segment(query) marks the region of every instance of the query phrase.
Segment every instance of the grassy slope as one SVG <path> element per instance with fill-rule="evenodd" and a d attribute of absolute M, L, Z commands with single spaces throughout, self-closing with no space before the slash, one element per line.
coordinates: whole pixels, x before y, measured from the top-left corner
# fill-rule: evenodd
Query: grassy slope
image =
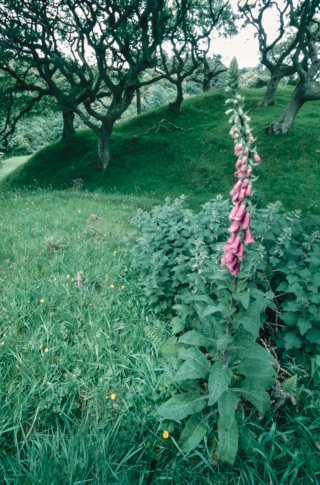
<path fill-rule="evenodd" d="M 4 179 L 6 177 L 14 170 L 21 165 L 27 162 L 30 157 L 30 155 L 24 155 L 26 156 L 22 156 L 14 157 L 1 161 L 0 172 L 0 180 Z"/>
<path fill-rule="evenodd" d="M 228 135 L 229 127 L 225 113 L 225 92 L 213 91 L 207 94 L 188 99 L 183 106 L 183 114 L 178 116 L 170 113 L 167 107 L 159 108 L 117 125 L 114 131 L 111 147 L 113 158 L 105 173 L 99 172 L 96 167 L 96 137 L 90 130 L 79 132 L 67 141 L 50 145 L 33 156 L 30 161 L 10 174 L 0 185 L 1 189 L 38 184 L 42 187 L 64 188 L 71 187 L 73 178 L 83 178 L 87 190 L 94 190 L 100 187 L 107 192 L 118 192 L 123 194 L 148 195 L 161 202 L 167 195 L 175 197 L 183 193 L 189 196 L 191 207 L 206 201 L 219 192 L 227 196 L 233 181 L 234 159 L 232 152 L 232 140 Z M 320 176 L 320 154 L 316 151 L 320 147 L 318 102 L 306 104 L 298 114 L 293 131 L 287 135 L 279 137 L 269 136 L 264 133 L 265 126 L 278 117 L 289 99 L 292 88 L 281 88 L 278 94 L 276 107 L 264 108 L 257 107 L 257 102 L 263 94 L 264 90 L 252 90 L 244 92 L 252 121 L 251 126 L 257 139 L 258 150 L 263 162 L 257 170 L 259 178 L 254 187 L 265 203 L 281 199 L 287 209 L 302 208 L 304 212 L 317 213 L 320 202 L 320 195 L 317 189 Z M 186 130 L 170 132 L 161 129 L 157 134 L 149 134 L 141 137 L 129 146 L 128 137 L 145 131 L 163 118 Z"/>

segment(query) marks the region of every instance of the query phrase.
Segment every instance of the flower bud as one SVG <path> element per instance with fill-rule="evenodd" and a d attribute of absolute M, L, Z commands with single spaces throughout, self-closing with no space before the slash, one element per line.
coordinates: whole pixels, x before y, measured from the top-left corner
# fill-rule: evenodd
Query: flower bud
<path fill-rule="evenodd" d="M 243 151 L 244 156 L 245 155 L 248 154 L 249 150 L 250 149 L 246 146 Z"/>
<path fill-rule="evenodd" d="M 258 163 L 262 160 L 261 159 L 257 153 L 255 153 L 253 159 L 254 157 L 254 161 L 257 163 Z"/>

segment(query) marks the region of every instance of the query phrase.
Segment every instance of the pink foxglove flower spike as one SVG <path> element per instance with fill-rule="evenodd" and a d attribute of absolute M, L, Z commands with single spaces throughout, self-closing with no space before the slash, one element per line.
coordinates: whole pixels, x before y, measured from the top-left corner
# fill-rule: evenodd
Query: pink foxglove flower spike
<path fill-rule="evenodd" d="M 230 131 L 230 135 L 234 138 L 234 153 L 237 158 L 235 175 L 238 179 L 230 193 L 234 207 L 230 211 L 229 218 L 231 225 L 228 230 L 231 234 L 223 248 L 224 256 L 221 260 L 221 264 L 227 267 L 232 275 L 236 276 L 240 269 L 240 264 L 243 259 L 245 250 L 245 244 L 249 244 L 254 243 L 254 239 L 250 229 L 250 207 L 251 209 L 250 197 L 252 193 L 252 179 L 251 181 L 252 168 L 261 161 L 260 157 L 251 145 L 255 141 L 248 123 L 251 119 L 243 112 L 244 98 L 233 91 L 234 98 L 225 102 L 233 104 L 234 108 L 227 111 L 227 115 L 232 114 L 229 122 L 234 124 Z"/>

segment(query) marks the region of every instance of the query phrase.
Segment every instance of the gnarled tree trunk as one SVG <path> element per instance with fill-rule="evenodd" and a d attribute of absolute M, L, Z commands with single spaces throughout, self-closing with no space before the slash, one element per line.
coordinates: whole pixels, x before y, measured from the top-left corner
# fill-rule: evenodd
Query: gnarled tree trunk
<path fill-rule="evenodd" d="M 137 88 L 136 93 L 136 101 L 137 113 L 138 115 L 141 114 L 141 97 L 140 88 Z"/>
<path fill-rule="evenodd" d="M 109 163 L 110 159 L 110 142 L 112 130 L 113 128 L 104 123 L 102 123 L 99 129 L 98 140 L 98 168 L 104 171 Z"/>
<path fill-rule="evenodd" d="M 70 136 L 75 133 L 74 122 L 74 112 L 69 110 L 68 111 L 64 111 L 62 112 L 63 118 L 63 128 L 62 139 L 64 140 Z"/>
<path fill-rule="evenodd" d="M 271 106 L 275 104 L 275 97 L 277 89 L 279 84 L 280 78 L 278 75 L 272 75 L 270 80 L 267 86 L 267 90 L 263 98 L 263 99 L 258 102 L 258 106 L 262 106 L 264 107 Z"/>
<path fill-rule="evenodd" d="M 183 95 L 182 82 L 183 81 L 175 83 L 177 90 L 177 96 L 174 102 L 172 102 L 169 104 L 171 109 L 175 112 L 173 113 L 180 114 L 181 112 L 181 105 L 184 99 Z"/>
<path fill-rule="evenodd" d="M 284 134 L 289 132 L 292 128 L 294 120 L 298 112 L 301 107 L 306 101 L 304 94 L 303 84 L 301 81 L 295 89 L 293 94 L 289 102 L 280 118 L 272 123 L 265 129 L 266 133 L 271 134 Z"/>

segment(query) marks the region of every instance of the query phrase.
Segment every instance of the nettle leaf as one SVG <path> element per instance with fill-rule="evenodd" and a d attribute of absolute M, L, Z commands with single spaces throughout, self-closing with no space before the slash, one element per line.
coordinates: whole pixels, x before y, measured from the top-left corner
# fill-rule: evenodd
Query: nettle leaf
<path fill-rule="evenodd" d="M 218 451 L 221 461 L 228 464 L 233 465 L 235 460 L 238 449 L 238 442 L 239 436 L 238 425 L 234 417 L 227 429 L 225 425 L 225 421 L 220 418 L 218 422 L 218 441 L 219 439 Z"/>
<path fill-rule="evenodd" d="M 302 336 L 311 328 L 312 328 L 312 323 L 309 321 L 301 317 L 301 318 L 298 319 L 297 324 L 298 327 Z"/>
<path fill-rule="evenodd" d="M 170 322 L 172 326 L 172 331 L 173 335 L 175 335 L 184 331 L 185 327 L 185 319 L 181 319 L 183 318 L 176 316 L 172 318 Z"/>
<path fill-rule="evenodd" d="M 270 395 L 266 392 L 264 388 L 260 387 L 257 383 L 255 378 L 248 377 L 242 384 L 243 397 L 250 402 L 256 407 L 259 412 L 261 416 L 264 416 L 265 412 L 270 409 Z"/>
<path fill-rule="evenodd" d="M 244 358 L 234 372 L 255 379 L 257 384 L 265 389 L 269 389 L 273 384 L 276 373 L 272 366 L 268 363 L 262 360 L 258 360 L 253 358 Z"/>
<path fill-rule="evenodd" d="M 179 338 L 179 342 L 182 343 L 195 346 L 200 346 L 206 348 L 209 346 L 214 345 L 214 341 L 205 337 L 199 333 L 193 330 L 188 332 L 184 334 Z"/>
<path fill-rule="evenodd" d="M 208 404 L 213 405 L 227 389 L 231 381 L 232 377 L 232 373 L 231 369 L 224 365 L 222 361 L 218 361 L 213 364 L 211 369 L 208 383 L 209 395 L 209 399 Z"/>
<path fill-rule="evenodd" d="M 298 315 L 292 312 L 283 312 L 280 316 L 281 320 L 289 326 L 292 327 L 296 325 L 298 319 Z"/>
<path fill-rule="evenodd" d="M 232 424 L 232 422 L 235 418 L 235 412 L 238 406 L 238 397 L 232 389 L 227 389 L 220 397 L 218 400 L 218 409 L 221 422 L 227 430 Z"/>
<path fill-rule="evenodd" d="M 174 379 L 177 381 L 189 379 L 207 378 L 208 376 L 211 364 L 206 358 L 204 354 L 199 350 L 195 348 L 189 348 L 185 354 L 187 357 L 187 359 L 182 365 L 179 369 Z"/>
<path fill-rule="evenodd" d="M 286 350 L 289 350 L 294 348 L 299 349 L 302 345 L 302 341 L 300 337 L 294 332 L 296 331 L 290 331 L 286 333 L 284 337 L 284 345 Z"/>
<path fill-rule="evenodd" d="M 259 335 L 260 325 L 260 318 L 256 316 L 250 317 L 252 316 L 242 316 L 238 319 L 236 319 L 237 324 L 241 324 L 246 331 L 253 335 L 256 339 Z"/>
<path fill-rule="evenodd" d="M 306 337 L 309 342 L 317 344 L 320 344 L 320 329 L 316 328 L 312 328 L 312 329 L 308 331 Z"/>
<path fill-rule="evenodd" d="M 232 293 L 232 298 L 233 296 L 234 300 L 240 302 L 245 309 L 249 308 L 250 294 L 247 290 L 246 292 L 240 293 Z"/>
<path fill-rule="evenodd" d="M 274 358 L 261 346 L 257 343 L 252 340 L 244 339 L 240 339 L 236 344 L 236 345 L 232 352 L 234 353 L 236 359 L 241 361 L 243 359 L 248 357 L 248 355 L 253 355 L 256 360 L 262 360 L 271 364 L 275 364 L 276 362 Z"/>
<path fill-rule="evenodd" d="M 199 444 L 206 434 L 207 428 L 200 414 L 195 414 L 189 418 L 183 431 L 181 435 L 178 443 L 182 451 L 187 454 L 194 450 Z"/>
<path fill-rule="evenodd" d="M 288 284 L 285 282 L 281 282 L 276 289 L 277 292 L 286 292 L 288 287 Z"/>
<path fill-rule="evenodd" d="M 157 411 L 160 415 L 166 419 L 171 419 L 178 422 L 185 418 L 189 415 L 194 414 L 199 412 L 207 405 L 207 401 L 199 391 L 191 391 L 187 393 L 175 395 L 165 403 L 160 406 Z"/>

